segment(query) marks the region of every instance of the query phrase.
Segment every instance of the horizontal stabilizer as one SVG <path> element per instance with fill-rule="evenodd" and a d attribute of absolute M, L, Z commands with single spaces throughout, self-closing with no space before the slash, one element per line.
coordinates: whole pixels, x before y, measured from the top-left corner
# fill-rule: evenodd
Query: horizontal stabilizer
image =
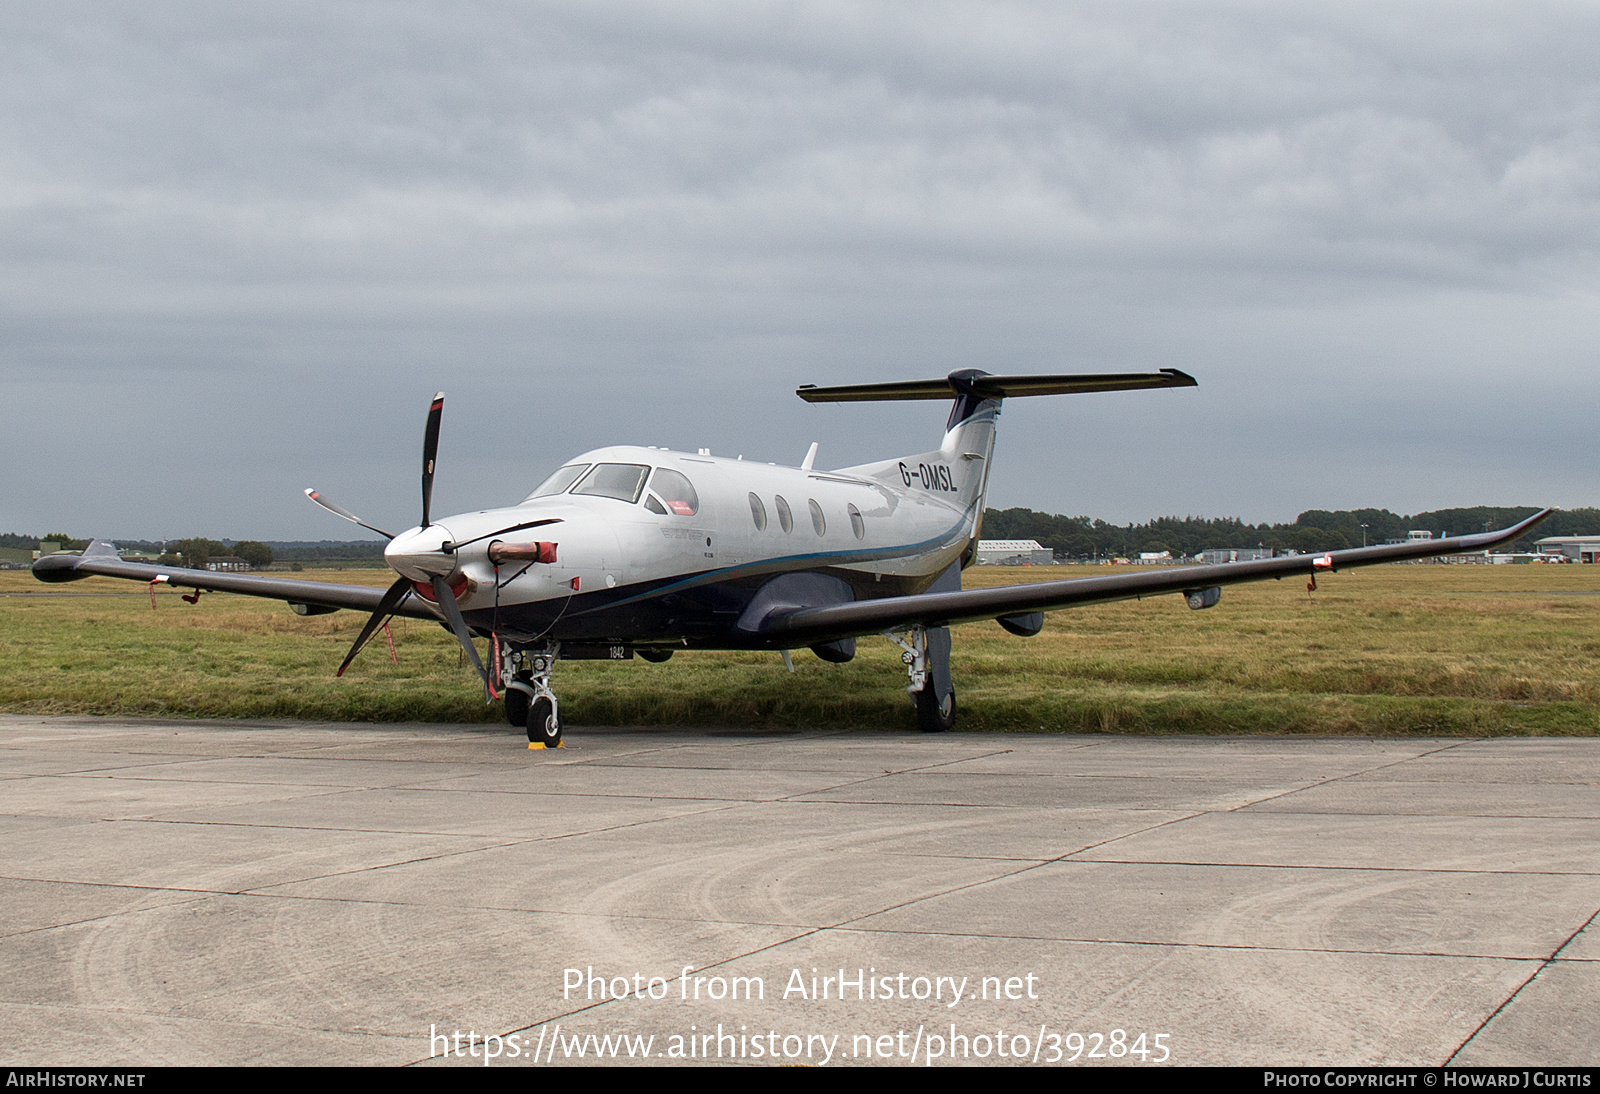
<path fill-rule="evenodd" d="M 964 370 L 942 379 L 823 387 L 804 385 L 797 389 L 797 395 L 808 402 L 947 400 L 963 394 L 998 399 L 1029 396 L 1197 386 L 1194 378 L 1176 369 L 1164 369 L 1153 373 L 1070 374 L 1046 375 L 989 375 Z"/>

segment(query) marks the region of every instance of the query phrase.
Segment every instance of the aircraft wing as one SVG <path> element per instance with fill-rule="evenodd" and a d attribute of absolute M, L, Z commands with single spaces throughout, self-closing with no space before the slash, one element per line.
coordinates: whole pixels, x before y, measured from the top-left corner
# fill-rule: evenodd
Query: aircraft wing
<path fill-rule="evenodd" d="M 212 591 L 223 591 L 280 600 L 290 603 L 325 609 L 347 609 L 371 613 L 377 609 L 386 589 L 280 578 L 232 572 L 218 572 L 121 561 L 113 544 L 95 539 L 81 555 L 59 554 L 43 556 L 33 564 L 32 572 L 39 580 L 54 583 L 77 580 L 90 576 L 107 576 Z M 413 592 L 402 601 L 393 614 L 436 621 L 444 618 L 432 605 Z"/>
<path fill-rule="evenodd" d="M 761 633 L 777 646 L 797 646 L 920 626 L 934 627 L 1170 593 L 1200 594 L 1219 586 L 1299 575 L 1314 575 L 1359 566 L 1483 550 L 1518 538 L 1553 512 L 1547 508 L 1508 529 L 1484 534 L 1206 566 L 1164 567 L 1111 575 L 990 588 L 934 593 L 806 607 L 772 615 L 762 622 Z"/>

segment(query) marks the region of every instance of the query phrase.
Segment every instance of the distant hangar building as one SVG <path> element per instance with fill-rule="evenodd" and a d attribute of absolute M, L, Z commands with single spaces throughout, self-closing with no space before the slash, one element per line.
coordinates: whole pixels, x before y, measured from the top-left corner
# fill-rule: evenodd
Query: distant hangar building
<path fill-rule="evenodd" d="M 1583 563 L 1594 563 L 1600 560 L 1600 536 L 1552 536 L 1539 539 L 1534 543 L 1538 554 L 1549 554 L 1564 555 L 1573 561 Z"/>
<path fill-rule="evenodd" d="M 1031 540 L 979 540 L 976 561 L 981 565 L 1051 565 L 1054 561 L 1053 551 Z"/>

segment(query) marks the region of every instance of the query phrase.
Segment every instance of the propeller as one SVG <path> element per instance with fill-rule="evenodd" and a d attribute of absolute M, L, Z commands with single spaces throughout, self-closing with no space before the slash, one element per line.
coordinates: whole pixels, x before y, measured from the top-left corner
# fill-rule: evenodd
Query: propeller
<path fill-rule="evenodd" d="M 303 491 L 308 498 L 326 510 L 346 520 L 375 532 L 392 541 L 396 536 L 361 520 L 352 513 L 327 499 L 313 488 L 308 488 Z"/>
<path fill-rule="evenodd" d="M 385 593 L 378 606 L 361 631 L 336 673 L 336 677 L 341 677 L 363 647 L 384 623 L 409 593 L 411 589 L 411 580 L 401 576 Z"/>
<path fill-rule="evenodd" d="M 335 675 L 341 677 L 365 645 L 412 591 L 412 581 L 402 575 L 389 587 L 362 629 Z M 431 402 L 425 426 L 422 484 L 422 527 L 430 526 L 431 497 L 442 416 L 444 392 L 437 392 Z M 432 584 L 440 605 L 459 640 L 466 646 L 488 689 L 489 682 L 447 583 L 441 577 L 435 577 Z M 304 492 L 314 502 L 334 514 L 393 540 L 394 535 L 362 521 L 346 510 L 323 497 L 313 488 Z"/>
<path fill-rule="evenodd" d="M 431 499 L 444 398 L 444 392 L 437 392 L 434 397 L 426 420 L 423 455 L 422 492 L 422 512 L 421 527 L 430 526 Z"/>
<path fill-rule="evenodd" d="M 477 652 L 469 630 L 447 581 L 443 576 L 435 575 L 431 578 L 431 585 L 438 604 L 443 611 L 450 626 L 484 683 L 486 702 L 490 701 L 493 695 L 490 677 Z"/>
<path fill-rule="evenodd" d="M 486 699 L 494 696 L 492 681 L 473 643 L 472 634 L 461 612 L 445 575 L 430 574 L 429 581 L 433 595 L 446 621 L 484 682 Z M 342 676 L 361 650 L 419 584 L 402 575 L 386 591 L 354 642 L 335 675 Z M 425 425 L 421 486 L 422 500 L 422 529 L 431 526 L 431 501 L 445 393 L 439 392 L 432 398 Z M 444 542 L 438 550 L 449 556 L 463 546 L 509 533 L 561 522 L 559 518 L 546 518 L 517 524 L 456 544 Z M 394 535 L 365 522 L 312 489 L 305 489 L 306 497 L 330 512 L 393 541 Z M 531 561 L 555 560 L 555 544 L 532 544 L 525 547 L 510 547 L 508 557 L 529 557 Z M 531 557 L 515 553 L 532 550 Z"/>

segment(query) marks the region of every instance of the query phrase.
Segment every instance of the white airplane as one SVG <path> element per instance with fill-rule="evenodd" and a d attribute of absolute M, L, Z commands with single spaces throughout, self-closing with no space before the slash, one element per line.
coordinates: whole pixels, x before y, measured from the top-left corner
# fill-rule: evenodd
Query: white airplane
<path fill-rule="evenodd" d="M 798 468 L 629 445 L 597 449 L 565 463 L 520 504 L 433 520 L 431 498 L 444 395 L 433 399 L 424 434 L 421 524 L 396 536 L 361 520 L 309 488 L 306 495 L 326 509 L 389 539 L 384 558 L 398 576 L 388 590 L 123 562 L 113 544 L 96 539 L 81 555 L 44 555 L 32 568 L 37 578 L 54 583 L 98 575 L 282 599 L 304 616 L 348 609 L 371 613 L 338 671 L 340 675 L 391 615 L 439 621 L 452 630 L 482 678 L 488 698 L 503 694 L 508 720 L 525 727 L 532 748 L 559 747 L 563 729 L 551 675 L 559 660 L 641 658 L 659 663 L 683 648 L 791 651 L 806 646 L 826 661 L 848 662 L 860 637 L 883 635 L 900 647 L 921 730 L 947 731 L 956 721 L 955 692 L 949 670 L 950 623 L 992 619 L 1019 637 L 1038 634 L 1046 610 L 1177 592 L 1196 610 L 1216 605 L 1223 585 L 1301 574 L 1315 575 L 1347 567 L 1478 550 L 1516 539 L 1552 510 L 1495 533 L 1212 566 L 1176 567 L 985 589 L 961 590 L 961 571 L 974 561 L 1002 399 L 1022 396 L 1195 386 L 1194 378 L 1171 369 L 1142 374 L 1002 376 L 964 369 L 939 380 L 797 389 L 807 401 L 952 400 L 942 444 L 932 451 L 827 472 L 815 469 L 816 444 Z M 474 644 L 474 635 L 490 640 L 487 667 Z"/>

